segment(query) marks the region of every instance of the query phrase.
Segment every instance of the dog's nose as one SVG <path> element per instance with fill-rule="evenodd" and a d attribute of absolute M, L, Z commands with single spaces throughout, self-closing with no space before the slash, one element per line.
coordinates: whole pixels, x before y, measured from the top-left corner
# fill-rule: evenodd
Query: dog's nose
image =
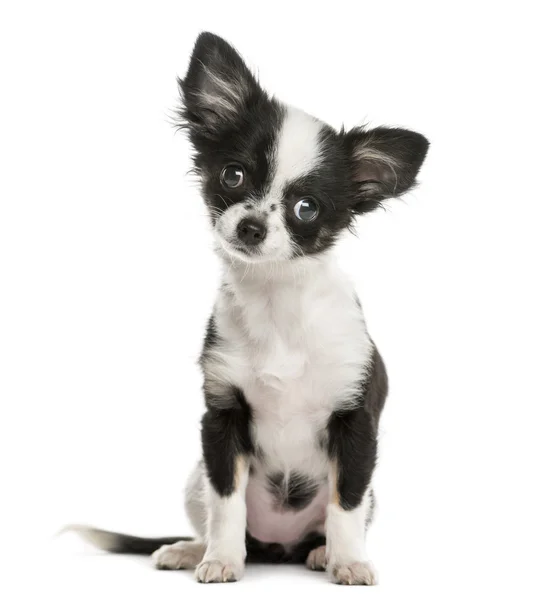
<path fill-rule="evenodd" d="M 255 246 L 261 243 L 265 239 L 267 232 L 266 226 L 260 221 L 250 218 L 245 218 L 238 223 L 237 230 L 237 236 L 243 243 L 249 246 Z"/>

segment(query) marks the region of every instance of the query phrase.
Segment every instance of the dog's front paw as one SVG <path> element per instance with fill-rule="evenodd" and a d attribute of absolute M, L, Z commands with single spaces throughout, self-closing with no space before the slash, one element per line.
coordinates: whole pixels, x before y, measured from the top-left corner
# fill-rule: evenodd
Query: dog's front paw
<path fill-rule="evenodd" d="M 324 571 L 326 568 L 326 546 L 325 545 L 317 547 L 311 550 L 306 561 L 306 565 L 308 569 L 315 570 L 320 570 Z"/>
<path fill-rule="evenodd" d="M 162 570 L 169 570 L 192 569 L 196 567 L 202 560 L 205 551 L 205 547 L 202 543 L 185 541 L 176 543 L 171 545 L 165 545 L 153 553 L 152 558 L 156 568 Z"/>
<path fill-rule="evenodd" d="M 354 562 L 349 564 L 339 565 L 333 565 L 329 567 L 330 578 L 335 583 L 343 585 L 377 585 L 377 576 L 373 565 L 369 562 Z"/>
<path fill-rule="evenodd" d="M 198 565 L 195 574 L 197 581 L 201 583 L 221 583 L 238 581 L 242 577 L 244 570 L 244 565 L 242 564 L 231 563 L 227 561 L 213 560 L 205 560 Z"/>

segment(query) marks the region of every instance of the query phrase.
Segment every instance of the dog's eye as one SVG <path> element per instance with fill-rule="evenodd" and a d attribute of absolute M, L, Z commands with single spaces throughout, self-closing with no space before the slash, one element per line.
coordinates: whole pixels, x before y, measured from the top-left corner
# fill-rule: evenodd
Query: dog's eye
<path fill-rule="evenodd" d="M 243 168 L 237 164 L 232 164 L 225 167 L 222 171 L 220 177 L 222 184 L 226 187 L 230 189 L 235 189 L 240 187 L 243 185 L 245 176 Z"/>
<path fill-rule="evenodd" d="M 301 199 L 295 204 L 294 209 L 294 213 L 298 220 L 305 222 L 309 222 L 314 220 L 317 216 L 319 211 L 318 206 L 315 200 L 309 197 L 306 197 Z"/>

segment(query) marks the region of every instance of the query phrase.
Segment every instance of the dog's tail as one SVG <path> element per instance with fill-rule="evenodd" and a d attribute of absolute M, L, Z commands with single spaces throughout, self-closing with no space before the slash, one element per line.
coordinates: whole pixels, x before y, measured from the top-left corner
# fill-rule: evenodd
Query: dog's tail
<path fill-rule="evenodd" d="M 69 532 L 74 532 L 91 544 L 100 549 L 113 553 L 150 555 L 164 545 L 173 544 L 180 541 L 192 541 L 193 537 L 173 537 L 151 538 L 144 538 L 103 530 L 82 525 L 69 525 L 62 529 L 60 533 Z"/>

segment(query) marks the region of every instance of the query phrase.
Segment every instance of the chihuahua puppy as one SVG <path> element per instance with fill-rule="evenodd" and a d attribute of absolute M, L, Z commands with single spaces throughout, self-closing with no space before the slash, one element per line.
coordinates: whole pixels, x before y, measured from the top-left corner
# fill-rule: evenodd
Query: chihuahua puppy
<path fill-rule="evenodd" d="M 194 165 L 211 219 L 217 251 L 226 268 L 208 326 L 200 362 L 204 377 L 205 414 L 202 419 L 203 458 L 187 484 L 186 507 L 196 538 L 145 539 L 79 526 L 74 529 L 101 548 L 116 552 L 152 553 L 159 569 L 194 569 L 198 582 L 229 582 L 241 579 L 246 561 L 304 563 L 311 569 L 326 569 L 332 582 L 350 585 L 374 585 L 378 579 L 365 547 L 366 532 L 375 508 L 371 482 L 376 462 L 378 422 L 388 392 L 385 365 L 366 328 L 363 313 L 352 286 L 335 264 L 331 250 L 341 233 L 353 225 L 354 218 L 377 208 L 387 199 L 400 196 L 412 188 L 429 146 L 424 136 L 401 128 L 356 128 L 340 131 L 267 95 L 236 51 L 226 41 L 210 33 L 202 33 L 196 42 L 186 76 L 178 81 L 183 101 L 178 115 L 194 149 Z"/>

